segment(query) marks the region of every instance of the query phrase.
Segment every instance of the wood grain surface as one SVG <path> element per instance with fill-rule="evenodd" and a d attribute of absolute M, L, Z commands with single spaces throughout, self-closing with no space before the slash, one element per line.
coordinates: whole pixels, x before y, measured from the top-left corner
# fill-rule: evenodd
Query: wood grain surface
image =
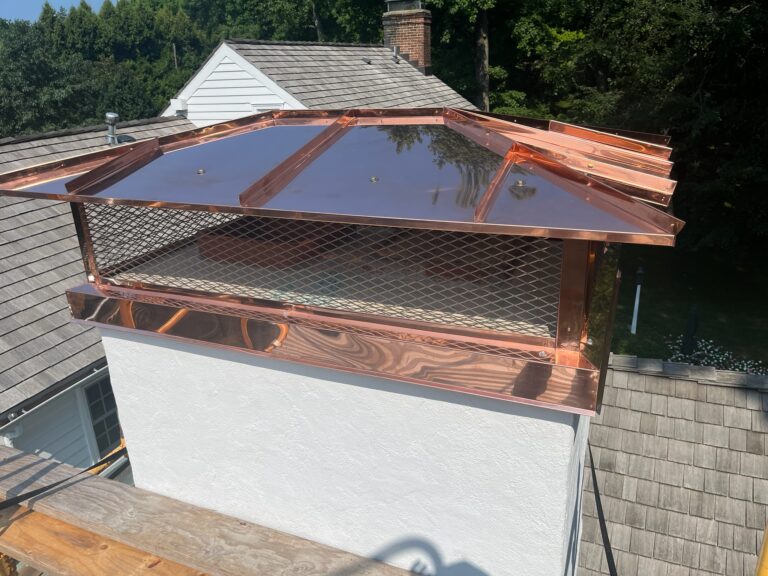
<path fill-rule="evenodd" d="M 134 576 L 152 575 L 157 576 L 203 576 L 203 572 L 167 560 L 87 531 L 17 505 L 12 509 L 0 511 L 0 551 L 47 574 L 62 576 L 97 576 L 127 574 Z"/>
<path fill-rule="evenodd" d="M 238 576 L 256 575 L 347 576 L 404 576 L 406 571 L 308 540 L 257 525 L 97 476 L 84 475 L 24 504 L 29 508 L 46 516 L 152 555 L 172 561 L 205 573 Z M 47 460 L 0 445 L 0 500 L 5 499 L 67 477 L 76 472 L 76 468 Z"/>

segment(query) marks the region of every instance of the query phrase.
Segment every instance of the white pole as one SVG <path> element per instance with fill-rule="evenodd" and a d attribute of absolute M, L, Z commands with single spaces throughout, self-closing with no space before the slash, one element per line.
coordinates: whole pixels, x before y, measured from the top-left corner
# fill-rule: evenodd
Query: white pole
<path fill-rule="evenodd" d="M 640 266 L 637 271 L 636 276 L 636 285 L 637 283 L 633 315 L 630 331 L 632 335 L 636 334 L 641 290 L 641 286 L 643 282 L 644 274 L 644 269 Z"/>
<path fill-rule="evenodd" d="M 640 296 L 641 290 L 641 286 L 639 283 L 636 288 L 636 293 L 634 307 L 632 322 L 630 331 L 632 335 L 636 335 L 638 317 Z"/>

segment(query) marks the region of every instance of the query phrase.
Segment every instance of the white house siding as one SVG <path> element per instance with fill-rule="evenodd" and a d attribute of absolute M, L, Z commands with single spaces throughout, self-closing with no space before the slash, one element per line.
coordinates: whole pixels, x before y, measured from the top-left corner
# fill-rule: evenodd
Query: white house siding
<path fill-rule="evenodd" d="M 406 568 L 425 567 L 428 574 L 474 576 L 546 576 L 571 574 L 578 541 L 579 527 L 579 482 L 588 418 L 540 408 L 485 399 L 380 379 L 309 367 L 144 335 L 103 329 L 102 334 L 126 442 L 131 448 L 131 460 L 136 486 Z"/>
<path fill-rule="evenodd" d="M 95 462 L 95 443 L 86 406 L 81 403 L 82 384 L 73 387 L 6 426 L 0 433 L 8 438 L 14 447 L 23 451 L 36 454 L 78 467 L 85 467 Z"/>
<path fill-rule="evenodd" d="M 223 44 L 212 55 L 208 61 L 181 91 L 176 100 L 186 102 L 186 118 L 199 127 L 247 116 L 272 109 L 305 108 L 300 103 L 286 93 L 228 46 Z M 176 113 L 172 105 L 164 111 L 163 116 L 170 116 Z"/>

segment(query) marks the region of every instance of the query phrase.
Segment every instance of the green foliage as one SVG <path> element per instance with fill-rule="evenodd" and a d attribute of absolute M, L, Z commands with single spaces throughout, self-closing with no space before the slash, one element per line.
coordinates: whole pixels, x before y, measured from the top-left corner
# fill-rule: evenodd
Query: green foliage
<path fill-rule="evenodd" d="M 100 121 L 106 111 L 117 110 L 125 120 L 156 115 L 196 69 L 211 47 L 211 43 L 196 27 L 178 1 L 138 0 L 118 0 L 116 6 L 106 1 L 97 15 L 85 1 L 67 11 L 55 11 L 47 2 L 35 23 L 0 21 L 0 91 L 0 136 L 62 128 Z M 177 56 L 174 61 L 174 44 Z"/>
<path fill-rule="evenodd" d="M 723 370 L 742 372 L 761 375 L 768 375 L 768 367 L 761 361 L 741 358 L 715 341 L 706 339 L 696 339 L 693 351 L 689 353 L 683 351 L 684 335 L 671 336 L 666 339 L 668 350 L 667 359 L 672 362 L 682 362 L 700 366 L 708 366 Z"/>
<path fill-rule="evenodd" d="M 679 241 L 688 249 L 711 248 L 733 251 L 736 258 L 745 258 L 768 245 L 768 198 L 761 192 L 768 178 L 768 143 L 760 104 L 763 86 L 768 84 L 768 10 L 763 4 L 740 1 L 674 0 L 604 0 L 551 0 L 520 4 L 520 12 L 508 32 L 512 44 L 507 58 L 515 63 L 501 87 L 525 93 L 492 100 L 499 110 L 546 108 L 546 115 L 568 121 L 671 134 L 675 148 L 676 176 L 681 181 L 675 202 L 676 213 L 689 222 Z"/>
<path fill-rule="evenodd" d="M 673 138 L 677 177 L 681 182 L 675 198 L 675 212 L 689 222 L 679 240 L 687 249 L 716 248 L 743 259 L 768 246 L 768 166 L 768 146 L 762 87 L 768 84 L 768 8 L 764 3 L 732 0 L 426 0 L 433 15 L 433 69 L 438 76 L 471 100 L 477 93 L 475 62 L 476 23 L 482 10 L 488 13 L 490 48 L 490 101 L 493 111 L 670 134 Z M 380 0 L 119 0 L 106 1 L 96 13 L 84 2 L 66 12 L 45 5 L 36 23 L 0 21 L 0 137 L 100 121 L 107 109 L 117 110 L 125 120 L 158 114 L 221 39 L 236 37 L 282 40 L 380 42 L 383 4 Z"/>

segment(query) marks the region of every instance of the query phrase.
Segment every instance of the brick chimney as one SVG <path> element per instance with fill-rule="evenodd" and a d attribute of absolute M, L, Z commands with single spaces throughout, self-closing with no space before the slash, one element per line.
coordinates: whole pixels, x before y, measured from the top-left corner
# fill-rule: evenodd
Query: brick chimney
<path fill-rule="evenodd" d="M 422 8 L 420 0 L 385 0 L 387 11 L 383 16 L 384 46 L 398 48 L 401 56 L 407 60 L 426 75 L 431 75 L 431 11 Z"/>

